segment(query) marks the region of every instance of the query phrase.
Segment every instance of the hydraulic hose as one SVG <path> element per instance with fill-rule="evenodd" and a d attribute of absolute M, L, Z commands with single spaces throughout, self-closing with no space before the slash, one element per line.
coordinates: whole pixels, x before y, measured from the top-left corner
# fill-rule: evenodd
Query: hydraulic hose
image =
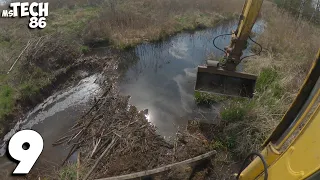
<path fill-rule="evenodd" d="M 255 56 L 260 55 L 263 49 L 262 45 L 253 40 L 249 35 L 249 39 L 254 43 L 257 44 L 260 48 L 259 52 L 256 54 L 251 55 L 243 57 L 242 59 L 241 57 L 241 61 L 246 58 Z"/>
<path fill-rule="evenodd" d="M 221 49 L 218 47 L 217 47 L 215 43 L 216 39 L 222 36 L 232 35 L 232 33 L 227 33 L 229 34 L 222 34 L 217 36 L 213 39 L 213 43 L 214 47 L 221 51 L 225 53 L 226 56 L 227 54 L 227 52 L 225 50 Z"/>
<path fill-rule="evenodd" d="M 262 45 L 253 40 L 249 35 L 249 40 L 250 40 L 254 43 L 258 45 L 260 48 L 259 52 L 256 54 L 251 55 L 243 57 L 242 59 L 241 57 L 241 61 L 246 58 L 254 56 L 260 55 L 260 53 L 261 53 L 263 49 Z M 218 47 L 215 43 L 216 39 L 222 36 L 232 35 L 232 33 L 227 33 L 229 34 L 222 34 L 217 36 L 213 39 L 213 43 L 214 47 L 221 51 L 225 53 L 226 56 L 227 54 L 228 53 L 224 50 Z"/>
<path fill-rule="evenodd" d="M 244 161 L 238 174 L 236 177 L 237 180 L 239 180 L 241 174 L 244 169 L 245 169 L 246 165 L 246 164 L 249 159 L 250 158 L 255 155 L 259 157 L 261 160 L 263 164 L 264 168 L 264 180 L 268 180 L 268 166 L 264 158 L 260 153 L 254 152 L 250 154 L 249 154 Z"/>

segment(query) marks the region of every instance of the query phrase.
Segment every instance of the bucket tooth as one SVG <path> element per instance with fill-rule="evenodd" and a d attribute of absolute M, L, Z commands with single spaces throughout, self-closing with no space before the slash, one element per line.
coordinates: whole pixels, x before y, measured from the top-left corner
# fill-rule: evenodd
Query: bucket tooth
<path fill-rule="evenodd" d="M 227 96 L 239 96 L 243 97 L 252 98 L 254 91 L 257 77 L 253 75 L 249 74 L 231 71 L 227 71 L 220 68 L 209 66 L 199 66 L 198 68 L 196 85 L 195 88 L 196 91 L 226 95 Z"/>

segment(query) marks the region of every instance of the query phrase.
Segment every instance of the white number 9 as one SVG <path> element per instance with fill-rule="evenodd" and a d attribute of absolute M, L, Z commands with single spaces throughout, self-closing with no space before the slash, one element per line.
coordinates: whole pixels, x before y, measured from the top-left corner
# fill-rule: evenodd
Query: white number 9
<path fill-rule="evenodd" d="M 13 173 L 14 174 L 28 174 L 31 169 L 40 155 L 43 149 L 43 139 L 40 134 L 35 131 L 31 130 L 22 130 L 13 135 L 9 142 L 8 149 L 9 153 L 14 160 L 20 161 Z"/>

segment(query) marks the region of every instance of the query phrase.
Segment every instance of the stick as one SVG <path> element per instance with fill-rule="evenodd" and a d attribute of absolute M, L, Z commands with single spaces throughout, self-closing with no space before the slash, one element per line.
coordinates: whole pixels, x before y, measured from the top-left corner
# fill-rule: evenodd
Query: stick
<path fill-rule="evenodd" d="M 79 138 L 80 139 L 81 139 L 83 134 L 84 134 L 83 132 L 88 128 L 93 121 L 94 120 L 99 116 L 99 114 L 95 116 L 85 125 L 85 126 L 78 135 L 80 135 Z M 74 146 L 78 146 L 75 148 L 79 148 L 79 145 L 78 144 L 82 143 L 80 142 L 81 143 L 74 144 L 72 147 L 72 148 L 69 153 L 65 160 L 63 161 L 62 165 L 64 165 L 64 164 L 67 160 L 72 154 L 73 153 L 72 150 L 76 147 Z M 97 111 L 97 113 L 101 110 L 103 105 L 106 103 L 107 99 L 102 103 L 102 105 Z"/>
<path fill-rule="evenodd" d="M 39 47 L 38 49 L 37 47 L 42 38 L 47 36 L 49 35 L 45 35 L 45 36 L 40 37 L 34 48 L 37 48 L 37 49 L 35 53 L 34 52 L 33 56 L 37 56 L 36 55 L 40 49 Z M 43 46 L 43 43 L 42 44 Z"/>
<path fill-rule="evenodd" d="M 77 178 L 75 179 L 79 180 L 80 178 L 80 150 L 77 157 Z"/>
<path fill-rule="evenodd" d="M 91 123 L 97 116 L 94 116 L 89 122 L 88 124 L 84 125 L 80 131 L 74 136 L 70 139 L 69 139 L 68 143 L 70 143 L 70 141 L 74 140 L 76 137 L 80 135 L 79 139 L 80 138 L 82 137 L 82 132 L 88 128 L 88 127 Z M 80 118 L 81 119 L 82 119 L 88 114 L 92 111 L 92 109 L 99 103 L 96 103 L 87 113 Z M 109 93 L 111 89 L 110 87 L 109 89 L 108 89 L 104 92 L 103 96 L 107 95 L 107 93 Z M 56 144 L 58 145 L 63 144 L 58 142 L 62 139 L 64 138 L 61 138 L 54 143 L 56 146 Z M 78 124 L 79 122 L 75 124 L 71 129 L 75 130 L 77 130 L 72 128 L 75 128 Z M 105 99 L 105 100 L 102 104 L 102 106 L 106 103 L 107 99 Z M 102 107 L 100 107 L 97 112 L 98 113 Z M 72 136 L 68 136 L 67 138 L 71 137 Z M 65 142 L 64 140 L 63 142 Z"/>
<path fill-rule="evenodd" d="M 79 147 L 78 145 L 73 145 L 70 151 L 69 152 L 69 153 L 65 159 L 62 163 L 62 167 L 65 163 L 73 153 L 77 151 Z"/>
<path fill-rule="evenodd" d="M 101 115 L 97 113 L 101 112 L 99 111 L 101 110 L 108 99 L 105 99 L 102 104 L 96 112 L 97 114 L 96 116 L 92 117 L 82 130 L 84 130 L 81 132 L 85 132 L 83 131 L 86 130 L 97 117 Z M 81 138 L 83 134 L 83 133 L 80 133 L 80 137 L 78 138 Z"/>
<path fill-rule="evenodd" d="M 41 36 L 35 45 L 34 48 L 37 48 L 37 46 L 41 40 L 44 36 L 42 36 L 42 38 Z M 35 56 L 37 52 L 37 51 L 32 55 Z"/>
<path fill-rule="evenodd" d="M 89 110 L 90 111 L 88 111 L 83 115 L 82 115 L 81 119 L 88 115 L 92 110 L 96 107 L 103 97 L 104 97 L 110 92 L 111 88 L 112 87 L 109 87 L 95 103 Z"/>
<path fill-rule="evenodd" d="M 97 153 L 101 151 L 103 147 L 105 147 L 110 141 L 110 139 L 109 139 L 104 143 L 103 143 L 99 149 L 95 151 L 95 152 L 92 156 L 92 157 Z"/>
<path fill-rule="evenodd" d="M 130 179 L 139 178 L 150 175 L 155 174 L 162 172 L 167 171 L 176 166 L 179 166 L 192 163 L 194 162 L 208 158 L 216 154 L 216 151 L 211 151 L 207 153 L 181 162 L 175 163 L 158 168 L 150 170 L 124 175 L 113 177 L 98 179 L 95 180 L 126 180 Z"/>
<path fill-rule="evenodd" d="M 26 46 L 22 51 L 18 57 L 10 68 L 7 73 L 8 75 L 10 73 L 17 62 L 20 58 L 24 52 L 29 46 L 31 44 L 30 41 L 31 40 L 29 40 Z"/>
<path fill-rule="evenodd" d="M 109 152 L 115 144 L 118 139 L 116 138 L 112 140 L 112 141 L 105 150 L 100 156 L 95 163 L 91 169 L 87 174 L 83 180 L 87 180 L 88 178 L 94 170 L 99 163 L 102 158 L 108 153 L 106 152 Z"/>
<path fill-rule="evenodd" d="M 89 158 L 91 159 L 93 156 L 99 144 L 100 144 L 101 138 L 99 140 L 94 147 L 94 148 Z"/>
<path fill-rule="evenodd" d="M 72 136 L 65 136 L 61 138 L 53 143 L 52 145 L 55 146 L 59 145 L 63 143 L 69 138 Z"/>
<path fill-rule="evenodd" d="M 67 145 L 68 144 L 78 136 L 83 130 L 84 129 L 81 130 L 73 137 L 67 141 Z"/>

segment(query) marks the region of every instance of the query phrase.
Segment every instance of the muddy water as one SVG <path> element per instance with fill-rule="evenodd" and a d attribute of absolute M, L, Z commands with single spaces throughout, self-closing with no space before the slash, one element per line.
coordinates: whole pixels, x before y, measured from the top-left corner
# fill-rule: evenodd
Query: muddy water
<path fill-rule="evenodd" d="M 28 113 L 26 118 L 18 122 L 14 128 L 6 135 L 2 141 L 3 143 L 0 147 L 0 155 L 2 156 L 0 159 L 0 171 L 6 171 L 4 172 L 0 172 L 3 176 L 6 172 L 10 174 L 15 166 L 15 164 L 7 159 L 4 155 L 6 151 L 6 143 L 15 132 L 22 129 L 32 129 L 40 133 L 44 140 L 44 149 L 38 161 L 58 166 L 69 151 L 64 147 L 52 147 L 51 144 L 70 128 L 81 115 L 84 110 L 89 107 L 89 102 L 93 96 L 97 95 L 101 90 L 99 86 L 96 82 L 98 75 L 92 75 L 82 80 L 75 86 L 55 94 L 51 96 Z"/>
<path fill-rule="evenodd" d="M 159 133 L 165 136 L 171 136 L 175 134 L 177 129 L 185 127 L 188 120 L 198 119 L 202 119 L 213 123 L 217 114 L 217 107 L 213 106 L 209 108 L 203 108 L 197 107 L 194 101 L 194 88 L 196 77 L 196 66 L 204 64 L 209 55 L 213 53 L 216 57 L 223 56 L 224 53 L 214 48 L 212 41 L 215 36 L 222 34 L 229 33 L 236 28 L 236 22 L 228 22 L 220 25 L 214 28 L 190 33 L 182 33 L 169 39 L 168 41 L 154 44 L 150 43 L 143 44 L 135 48 L 135 53 L 138 58 L 138 62 L 128 70 L 121 85 L 121 92 L 122 94 L 131 96 L 130 103 L 136 106 L 139 110 L 148 109 L 148 120 L 157 127 Z M 226 36 L 217 40 L 216 43 L 218 47 L 223 48 L 230 42 L 230 37 Z M 263 30 L 263 24 L 260 20 L 254 27 L 254 32 L 259 33 Z M 250 52 L 246 52 L 248 55 Z"/>

